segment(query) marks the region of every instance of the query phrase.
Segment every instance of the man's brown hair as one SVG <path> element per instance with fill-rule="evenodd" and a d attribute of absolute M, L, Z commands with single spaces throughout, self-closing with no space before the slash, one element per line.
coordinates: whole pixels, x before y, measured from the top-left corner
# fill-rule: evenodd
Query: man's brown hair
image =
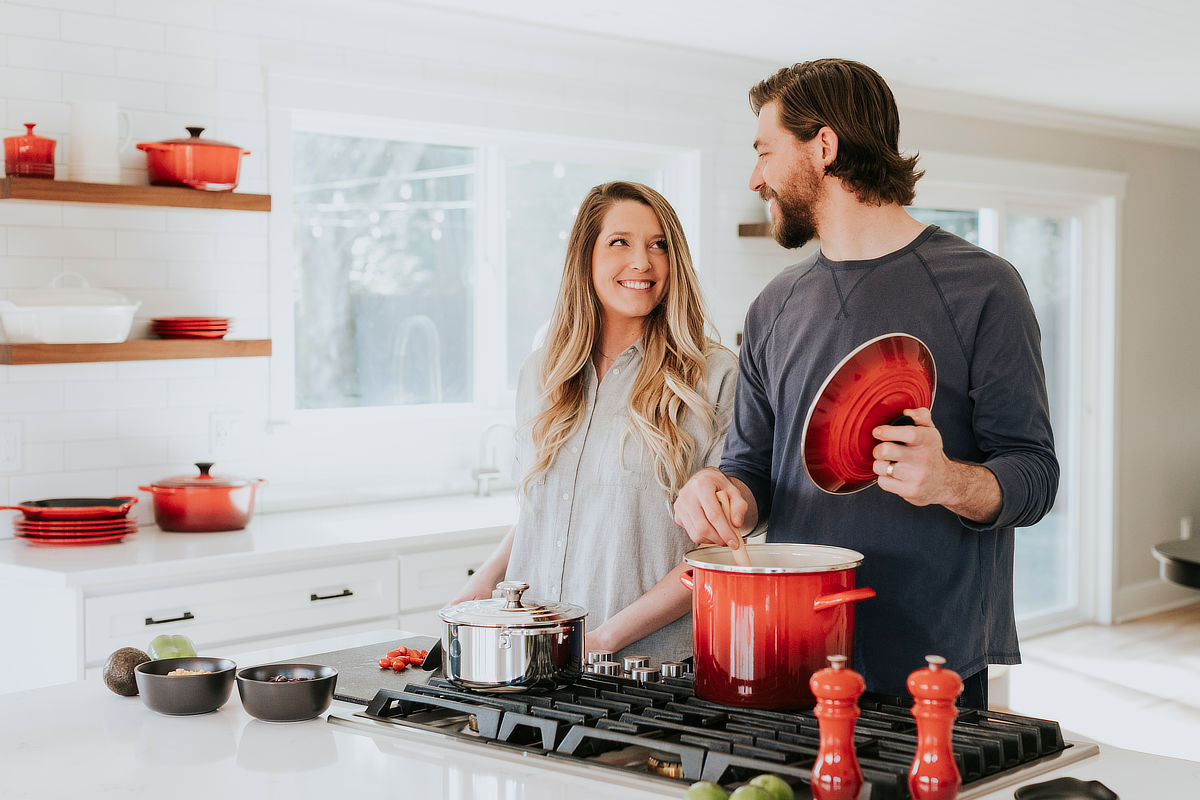
<path fill-rule="evenodd" d="M 798 63 L 781 69 L 752 88 L 749 94 L 751 106 L 756 116 L 767 102 L 779 102 L 781 125 L 802 141 L 809 141 L 826 125 L 838 135 L 837 157 L 826 169 L 826 174 L 842 179 L 861 202 L 876 205 L 894 202 L 906 207 L 913 202 L 915 185 L 924 173 L 916 170 L 917 156 L 905 157 L 899 153 L 899 115 L 891 90 L 881 76 L 868 66 L 851 60 L 828 58 Z"/>

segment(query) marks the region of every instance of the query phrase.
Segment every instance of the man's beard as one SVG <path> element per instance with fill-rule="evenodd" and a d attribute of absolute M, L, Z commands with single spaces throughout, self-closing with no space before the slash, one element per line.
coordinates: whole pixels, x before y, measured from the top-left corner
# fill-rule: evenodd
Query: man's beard
<path fill-rule="evenodd" d="M 820 191 L 820 177 L 815 170 L 805 170 L 798 175 L 796 181 L 782 189 L 782 194 L 764 186 L 760 190 L 760 196 L 764 201 L 774 200 L 775 212 L 772 216 L 772 233 L 777 242 L 785 248 L 792 249 L 802 247 L 818 235 L 812 206 Z"/>

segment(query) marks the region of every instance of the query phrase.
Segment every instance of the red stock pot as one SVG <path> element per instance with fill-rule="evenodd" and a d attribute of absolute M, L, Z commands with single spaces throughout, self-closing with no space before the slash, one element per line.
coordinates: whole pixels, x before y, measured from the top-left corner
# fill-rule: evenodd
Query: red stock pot
<path fill-rule="evenodd" d="M 865 557 L 853 550 L 823 545 L 780 543 L 745 545 L 753 566 L 738 566 L 729 547 L 710 547 L 689 551 L 684 560 L 692 567 L 680 576 L 681 583 L 693 592 L 694 668 L 694 692 L 703 699 L 731 706 L 767 709 L 811 708 L 815 701 L 808 684 L 813 673 L 826 666 L 828 655 L 852 655 L 854 602 L 875 596 L 874 589 L 855 587 L 855 570 Z"/>
<path fill-rule="evenodd" d="M 256 489 L 265 480 L 210 475 L 212 462 L 196 462 L 201 474 L 166 478 L 138 489 L 152 494 L 156 524 L 164 531 L 209 532 L 240 530 L 248 525 L 253 512 Z"/>

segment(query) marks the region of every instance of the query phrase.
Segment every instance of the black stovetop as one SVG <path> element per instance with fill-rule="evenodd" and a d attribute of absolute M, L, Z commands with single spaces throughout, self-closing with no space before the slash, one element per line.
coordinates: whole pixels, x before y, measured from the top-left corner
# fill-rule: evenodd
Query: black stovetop
<path fill-rule="evenodd" d="M 402 691 L 380 690 L 361 717 L 473 741 L 645 775 L 652 779 L 678 781 L 682 786 L 703 779 L 731 788 L 762 772 L 776 773 L 806 794 L 819 742 L 817 719 L 812 711 L 773 711 L 731 708 L 695 697 L 690 676 L 640 684 L 628 678 L 586 675 L 575 684 L 556 690 L 533 690 L 517 694 L 486 694 L 462 690 L 436 677 L 427 685 L 409 685 Z M 975 783 L 1054 757 L 1068 748 L 1057 722 L 998 712 L 960 709 L 953 731 L 953 748 L 965 791 Z M 915 753 L 916 738 L 910 700 L 867 692 L 858 703 L 862 713 L 856 723 L 855 750 L 867 785 L 861 800 L 903 800 L 908 797 L 907 775 Z M 665 779 L 653 773 L 650 764 L 667 765 Z"/>

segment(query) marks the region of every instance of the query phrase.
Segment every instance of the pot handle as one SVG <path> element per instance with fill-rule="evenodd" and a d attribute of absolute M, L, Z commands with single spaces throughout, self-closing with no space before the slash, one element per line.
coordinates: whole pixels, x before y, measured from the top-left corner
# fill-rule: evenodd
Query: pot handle
<path fill-rule="evenodd" d="M 690 591 L 694 591 L 694 574 L 692 569 L 688 569 L 679 575 L 679 582 L 683 585 Z"/>
<path fill-rule="evenodd" d="M 813 610 L 818 612 L 839 606 L 848 603 L 873 598 L 876 594 L 875 590 L 869 588 L 862 587 L 828 595 L 823 595 L 816 598 L 813 605 Z"/>
<path fill-rule="evenodd" d="M 138 486 L 139 490 L 154 494 L 171 494 L 177 492 L 178 490 L 170 487 L 148 486 Z"/>

